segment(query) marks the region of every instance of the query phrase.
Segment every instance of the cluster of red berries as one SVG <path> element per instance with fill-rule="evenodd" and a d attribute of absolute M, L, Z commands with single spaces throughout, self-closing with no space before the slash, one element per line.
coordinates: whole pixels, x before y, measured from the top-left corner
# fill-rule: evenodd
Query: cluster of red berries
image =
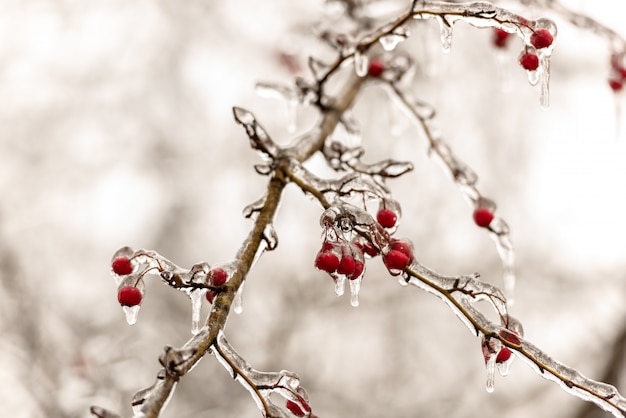
<path fill-rule="evenodd" d="M 363 277 L 365 256 L 372 258 L 382 253 L 383 262 L 392 275 L 400 275 L 413 260 L 413 249 L 410 242 L 389 237 L 396 231 L 401 213 L 401 208 L 397 201 L 390 199 L 382 199 L 376 214 L 376 220 L 383 235 L 388 241 L 388 245 L 377 244 L 380 248 L 360 235 L 356 235 L 351 241 L 341 238 L 336 238 L 337 234 L 333 225 L 327 225 L 326 238 L 315 259 L 315 267 L 330 274 L 336 280 L 341 277 L 353 280 Z"/>
<path fill-rule="evenodd" d="M 504 340 L 517 347 L 521 346 L 521 342 L 519 338 L 520 333 L 512 329 L 506 329 L 499 332 L 499 336 Z M 502 345 L 496 355 L 495 362 L 498 364 L 507 362 L 512 356 L 513 352 L 507 347 Z M 494 347 L 494 343 L 490 340 L 483 338 L 483 343 L 482 341 L 484 359 L 486 363 L 490 360 L 495 351 Z"/>
<path fill-rule="evenodd" d="M 622 60 L 617 55 L 613 55 L 611 59 L 611 64 L 612 74 L 609 80 L 609 86 L 614 92 L 618 92 L 622 90 L 626 81 L 626 67 L 622 64 Z"/>
<path fill-rule="evenodd" d="M 137 286 L 129 285 L 122 285 L 118 290 L 118 302 L 123 306 L 128 306 L 130 307 L 139 305 L 142 301 L 143 295 L 141 291 Z M 134 272 L 134 266 L 132 260 L 126 256 L 117 256 L 112 262 L 111 266 L 113 273 L 119 276 L 127 276 Z"/>
<path fill-rule="evenodd" d="M 347 241 L 331 241 L 325 240 L 315 259 L 315 267 L 330 274 L 334 278 L 338 275 L 342 275 L 351 280 L 354 280 L 361 277 L 364 271 L 364 254 L 362 249 L 355 244 Z"/>
<path fill-rule="evenodd" d="M 533 47 L 537 50 L 547 48 L 552 45 L 554 38 L 548 29 L 538 29 L 531 35 L 530 42 Z M 536 52 L 527 50 L 521 54 L 519 60 L 520 65 L 525 69 L 529 71 L 535 71 L 539 66 L 539 57 Z"/>

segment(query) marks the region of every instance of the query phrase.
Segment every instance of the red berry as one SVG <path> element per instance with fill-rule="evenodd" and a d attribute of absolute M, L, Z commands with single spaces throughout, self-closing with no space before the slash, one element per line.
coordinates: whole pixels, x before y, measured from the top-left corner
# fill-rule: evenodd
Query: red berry
<path fill-rule="evenodd" d="M 498 353 L 496 359 L 496 363 L 501 363 L 505 362 L 510 359 L 510 358 L 512 354 L 511 350 L 506 347 L 503 347 Z"/>
<path fill-rule="evenodd" d="M 501 337 L 508 342 L 512 344 L 520 346 L 521 342 L 517 334 L 513 332 L 506 330 L 501 330 L 499 333 L 500 337 Z"/>
<path fill-rule="evenodd" d="M 363 262 L 358 260 L 355 260 L 355 264 L 354 271 L 349 275 L 349 279 L 352 280 L 356 279 L 362 275 L 365 266 Z"/>
<path fill-rule="evenodd" d="M 368 70 L 368 74 L 370 77 L 374 77 L 376 78 L 380 77 L 383 73 L 385 69 L 385 65 L 383 61 L 379 59 L 372 59 L 369 64 Z"/>
<path fill-rule="evenodd" d="M 533 53 L 525 53 L 520 57 L 519 62 L 522 67 L 527 70 L 532 71 L 536 70 L 539 66 L 539 59 L 537 55 Z"/>
<path fill-rule="evenodd" d="M 502 29 L 498 28 L 494 28 L 493 35 L 493 40 L 492 40 L 494 45 L 499 48 L 503 48 L 506 47 L 507 42 L 510 35 L 511 34 Z"/>
<path fill-rule="evenodd" d="M 355 269 L 355 261 L 352 255 L 347 254 L 342 257 L 338 267 L 337 268 L 337 272 L 340 274 L 348 275 L 352 275 L 354 273 Z"/>
<path fill-rule="evenodd" d="M 221 267 L 217 267 L 210 270 L 208 274 L 209 284 L 213 286 L 221 286 L 227 282 L 228 276 L 227 272 Z"/>
<path fill-rule="evenodd" d="M 622 90 L 623 88 L 623 81 L 615 79 L 610 79 L 609 81 L 609 85 L 611 89 L 615 92 L 618 92 Z"/>
<path fill-rule="evenodd" d="M 143 297 L 140 290 L 133 286 L 124 286 L 118 290 L 118 301 L 121 305 L 126 306 L 135 306 L 140 304 Z"/>
<path fill-rule="evenodd" d="M 286 408 L 294 415 L 298 417 L 302 417 L 306 415 L 306 414 L 299 405 L 295 402 L 291 400 L 287 400 L 286 404 Z"/>
<path fill-rule="evenodd" d="M 531 35 L 530 42 L 536 49 L 540 49 L 548 47 L 552 44 L 553 40 L 553 35 L 546 29 L 539 29 Z"/>
<path fill-rule="evenodd" d="M 114 259 L 112 263 L 112 269 L 115 274 L 120 275 L 127 275 L 132 273 L 134 269 L 132 263 L 130 259 L 124 256 L 121 256 Z"/>
<path fill-rule="evenodd" d="M 212 304 L 215 297 L 216 297 L 218 291 L 210 290 L 206 293 L 206 298 L 208 302 Z"/>
<path fill-rule="evenodd" d="M 356 247 L 360 249 L 363 253 L 371 257 L 374 257 L 379 254 L 379 252 L 376 248 L 371 242 L 363 240 L 364 241 L 358 241 L 354 243 Z"/>
<path fill-rule="evenodd" d="M 404 254 L 408 257 L 409 261 L 413 261 L 413 250 L 411 244 L 405 241 L 399 240 L 393 240 L 390 245 L 390 248 L 393 250 L 399 251 Z"/>
<path fill-rule="evenodd" d="M 396 224 L 398 219 L 397 214 L 393 211 L 389 209 L 384 208 L 377 211 L 377 220 L 379 224 L 385 228 L 393 228 Z"/>
<path fill-rule="evenodd" d="M 397 250 L 391 250 L 383 257 L 383 261 L 386 267 L 390 270 L 404 270 L 405 267 L 410 264 L 411 260 L 404 252 Z"/>
<path fill-rule="evenodd" d="M 317 256 L 315 260 L 315 267 L 320 270 L 325 271 L 329 273 L 336 271 L 339 266 L 340 262 L 338 256 L 334 253 L 330 251 L 320 251 Z"/>
<path fill-rule="evenodd" d="M 626 67 L 620 67 L 622 66 L 618 67 L 617 66 L 616 70 L 618 73 L 621 79 L 624 80 L 626 79 Z"/>
<path fill-rule="evenodd" d="M 474 210 L 473 217 L 474 221 L 478 226 L 486 228 L 488 227 L 494 218 L 494 214 L 488 208 L 480 207 Z"/>

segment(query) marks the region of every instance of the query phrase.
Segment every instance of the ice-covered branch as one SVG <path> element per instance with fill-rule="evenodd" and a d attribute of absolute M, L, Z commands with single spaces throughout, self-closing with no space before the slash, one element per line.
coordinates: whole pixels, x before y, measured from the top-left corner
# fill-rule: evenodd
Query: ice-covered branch
<path fill-rule="evenodd" d="M 497 325 L 490 321 L 472 305 L 477 299 L 476 294 L 484 295 L 493 292 L 493 287 L 470 277 L 448 277 L 442 276 L 416 262 L 405 268 L 408 283 L 435 295 L 445 302 L 469 329 L 478 336 L 482 336 L 484 341 L 497 340 L 496 346 L 489 344 L 490 349 L 485 356 L 488 375 L 488 389 L 493 390 L 493 375 L 497 363 L 502 363 L 501 373 L 508 373 L 507 363 L 512 358 L 508 352 L 505 359 L 500 353 L 505 349 L 514 352 L 541 376 L 557 383 L 566 391 L 586 401 L 590 401 L 619 418 L 626 416 L 626 398 L 613 386 L 587 378 L 576 370 L 553 359 L 537 347 L 523 338 L 510 324 L 508 314 L 501 317 L 502 325 Z M 471 291 L 458 291 L 459 284 L 464 282 L 470 284 Z"/>
<path fill-rule="evenodd" d="M 496 213 L 496 205 L 494 201 L 482 195 L 477 187 L 478 175 L 455 155 L 449 145 L 445 143 L 435 124 L 435 109 L 427 103 L 415 99 L 408 93 L 399 88 L 396 83 L 388 83 L 393 96 L 401 107 L 422 129 L 428 144 L 428 152 L 431 157 L 438 161 L 444 170 L 448 173 L 470 204 L 473 210 L 473 218 L 475 223 L 488 231 L 495 244 L 502 263 L 503 271 L 503 280 L 510 304 L 513 295 L 515 284 L 514 259 L 514 251 L 510 237 L 508 224 Z"/>

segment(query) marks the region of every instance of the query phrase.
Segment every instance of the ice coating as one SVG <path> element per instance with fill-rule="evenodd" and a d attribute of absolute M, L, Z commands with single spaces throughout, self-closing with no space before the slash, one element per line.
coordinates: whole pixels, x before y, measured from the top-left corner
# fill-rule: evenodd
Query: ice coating
<path fill-rule="evenodd" d="M 557 383 L 568 392 L 584 400 L 593 402 L 616 417 L 621 418 L 626 414 L 626 399 L 617 390 L 614 386 L 592 380 L 586 377 L 576 370 L 557 361 L 518 335 L 514 344 L 506 337 L 508 330 L 502 326 L 494 324 L 472 305 L 478 299 L 471 296 L 472 293 L 479 292 L 489 293 L 494 290 L 486 283 L 470 279 L 473 289 L 469 292 L 459 292 L 457 280 L 465 276 L 458 278 L 442 276 L 430 270 L 415 261 L 408 269 L 409 277 L 409 283 L 438 297 L 445 302 L 463 323 L 477 336 L 483 335 L 487 338 L 496 339 L 534 369 L 540 376 Z M 509 322 L 508 326 L 512 329 L 522 330 L 520 326 L 506 314 L 501 317 Z M 498 297 L 489 299 L 501 308 L 506 309 L 506 304 Z M 493 387 L 492 383 L 492 372 L 488 363 L 488 381 L 487 388 Z"/>
<path fill-rule="evenodd" d="M 239 288 L 236 293 L 234 298 L 232 304 L 233 311 L 237 314 L 241 314 L 243 311 L 243 294 L 245 282 L 242 282 L 241 286 Z"/>
<path fill-rule="evenodd" d="M 210 351 L 238 382 L 247 389 L 250 393 L 263 416 L 282 417 L 286 418 L 290 416 L 282 409 L 283 405 L 279 406 L 273 403 L 272 395 L 277 394 L 281 397 L 306 406 L 303 410 L 307 410 L 306 416 L 310 416 L 310 409 L 306 392 L 300 385 L 300 380 L 296 374 L 285 370 L 278 372 L 265 372 L 254 369 L 245 361 L 227 341 L 222 331 L 220 331 L 215 342 Z"/>

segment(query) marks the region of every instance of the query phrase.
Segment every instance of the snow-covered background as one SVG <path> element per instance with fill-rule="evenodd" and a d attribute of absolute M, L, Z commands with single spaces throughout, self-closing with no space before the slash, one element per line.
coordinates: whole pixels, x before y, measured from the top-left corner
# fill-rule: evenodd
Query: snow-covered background
<path fill-rule="evenodd" d="M 323 0 L 217 1 L 121 0 L 4 0 L 0 2 L 0 390 L 0 415 L 17 418 L 87 417 L 89 405 L 96 404 L 128 414 L 132 393 L 153 383 L 163 345 L 181 346 L 189 337 L 190 305 L 185 295 L 150 281 L 137 325 L 127 327 L 115 296 L 115 285 L 109 274 L 110 255 L 122 245 L 154 249 L 183 267 L 202 261 L 217 264 L 231 260 L 251 224 L 239 211 L 261 195 L 266 181 L 251 168 L 258 161 L 241 129 L 233 123 L 231 108 L 236 105 L 252 110 L 278 142 L 289 142 L 284 104 L 255 96 L 253 86 L 257 80 L 290 83 L 293 76 L 280 57 L 287 53 L 303 61 L 320 47 L 311 37 L 310 24 L 322 16 Z M 479 174 L 481 191 L 498 202 L 500 214 L 510 223 L 518 261 L 518 293 L 512 313 L 523 321 L 528 338 L 553 356 L 592 377 L 602 378 L 616 338 L 626 325 L 626 198 L 626 134 L 617 135 L 615 100 L 607 86 L 608 54 L 605 41 L 548 15 L 560 25 L 553 61 L 550 110 L 539 110 L 538 89 L 528 85 L 516 62 L 520 40 L 499 61 L 490 42 L 490 32 L 457 24 L 451 54 L 442 54 L 435 21 L 420 26 L 405 46 L 423 65 L 413 93 L 437 106 L 440 129 L 457 154 Z M 294 188 L 288 190 L 276 223 L 280 247 L 262 258 L 246 282 L 243 314 L 231 317 L 226 331 L 230 341 L 255 368 L 297 371 L 319 417 L 578 418 L 584 405 L 516 360 L 509 377 L 497 379 L 495 393 L 487 395 L 480 344 L 439 300 L 413 289 L 401 288 L 376 261 L 369 262 L 359 308 L 352 308 L 347 298 L 335 298 L 331 280 L 311 266 L 320 243 L 319 208 Z M 416 172 L 391 183 L 405 213 L 398 235 L 412 238 L 419 261 L 445 274 L 480 272 L 482 278 L 501 287 L 499 259 L 487 235 L 472 224 L 468 206 L 456 188 L 426 155 L 426 143 L 416 128 L 406 125 L 399 136 L 391 133 L 393 106 L 379 87 L 372 85 L 363 92 L 353 114 L 361 121 L 368 159 L 391 157 L 413 160 Z M 164 416 L 181 418 L 205 416 L 256 417 L 254 402 L 209 356 L 182 381 Z M 625 3 L 606 0 L 566 2 L 624 33 Z M 315 122 L 313 111 L 302 110 L 302 132 Z M 497 80 L 500 70 L 510 75 L 510 88 L 505 92 Z M 516 9 L 535 18 L 541 11 Z M 618 385 L 626 392 L 624 372 Z"/>

